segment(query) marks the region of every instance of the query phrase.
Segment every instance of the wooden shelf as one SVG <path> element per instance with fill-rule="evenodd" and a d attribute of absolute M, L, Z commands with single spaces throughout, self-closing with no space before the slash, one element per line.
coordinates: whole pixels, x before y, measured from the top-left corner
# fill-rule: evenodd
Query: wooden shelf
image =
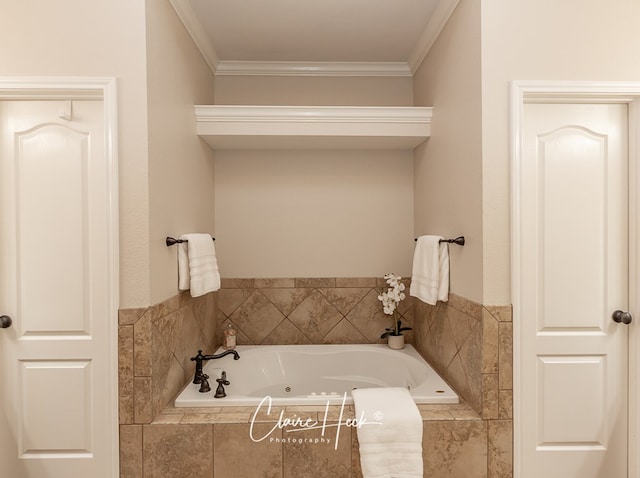
<path fill-rule="evenodd" d="M 412 149 L 424 142 L 430 135 L 432 107 L 363 107 L 275 106 L 213 105 L 209 106 L 195 106 L 197 125 L 197 134 L 214 149 Z"/>

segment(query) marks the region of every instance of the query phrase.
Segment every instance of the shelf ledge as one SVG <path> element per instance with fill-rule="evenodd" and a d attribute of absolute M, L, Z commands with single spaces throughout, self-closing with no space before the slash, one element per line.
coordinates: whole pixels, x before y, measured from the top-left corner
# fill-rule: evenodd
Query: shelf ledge
<path fill-rule="evenodd" d="M 357 107 L 335 106 L 291 106 L 197 105 L 195 109 L 197 124 L 197 134 L 214 149 L 406 149 L 413 149 L 429 137 L 433 107 Z"/>

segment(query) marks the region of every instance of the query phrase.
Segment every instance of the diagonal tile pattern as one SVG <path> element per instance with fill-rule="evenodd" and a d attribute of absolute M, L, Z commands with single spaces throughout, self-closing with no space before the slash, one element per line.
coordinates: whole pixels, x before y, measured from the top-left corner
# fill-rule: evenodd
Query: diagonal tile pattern
<path fill-rule="evenodd" d="M 308 343 L 355 343 L 378 342 L 380 332 L 390 325 L 390 318 L 382 313 L 377 295 L 386 286 L 380 278 L 336 279 L 238 279 L 223 281 L 223 290 L 194 300 L 184 293 L 145 309 L 121 309 L 119 320 L 119 351 L 121 447 L 121 476 L 155 476 L 164 470 L 175 475 L 207 476 L 227 473 L 228 466 L 257 471 L 255 467 L 244 468 L 237 462 L 219 459 L 237 448 L 237 442 L 230 449 L 220 437 L 247 441 L 250 413 L 202 414 L 213 419 L 204 422 L 175 414 L 156 422 L 159 413 L 192 374 L 191 355 L 199 346 L 212 351 L 221 327 L 231 322 L 237 327 L 239 343 L 283 344 Z M 420 410 L 424 417 L 425 469 L 432 477 L 447 476 L 512 477 L 512 320 L 510 306 L 485 306 L 450 293 L 449 302 L 430 306 L 408 297 L 400 306 L 403 324 L 416 327 L 406 335 L 409 342 L 415 341 L 416 347 L 465 399 L 467 409 L 440 408 Z M 310 477 L 327 458 L 321 454 L 311 457 L 304 453 L 292 453 L 284 446 L 265 449 L 260 476 L 299 476 L 300 460 L 316 464 L 312 471 L 304 471 Z M 158 457 L 166 450 L 183 450 L 173 444 L 195 434 L 201 435 L 203 447 L 192 450 L 190 457 L 178 471 L 172 468 L 174 461 Z M 353 432 L 344 461 L 331 470 L 332 476 L 360 476 L 356 436 Z M 238 427 L 236 435 L 229 427 Z M 270 429 L 272 424 L 260 424 Z"/>
<path fill-rule="evenodd" d="M 135 424 L 150 423 L 157 414 L 169 403 L 193 373 L 193 363 L 189 360 L 199 348 L 210 351 L 216 342 L 215 332 L 217 328 L 216 313 L 218 306 L 214 293 L 192 299 L 187 292 L 145 309 L 121 309 L 119 315 L 119 408 L 121 424 Z"/>
<path fill-rule="evenodd" d="M 498 419 L 509 418 L 512 381 L 512 339 L 511 306 L 494 306 L 486 307 L 450 293 L 449 303 L 438 302 L 434 307 L 417 301 L 413 309 L 416 319 L 416 343 L 419 351 L 442 376 L 464 397 L 466 401 L 486 419 Z"/>
<path fill-rule="evenodd" d="M 306 299 L 313 293 L 314 289 L 310 288 L 292 288 L 278 288 L 270 289 L 268 288 L 260 289 L 265 296 L 286 316 L 290 314 Z"/>
<path fill-rule="evenodd" d="M 381 306 L 381 302 L 377 299 L 379 291 L 370 290 L 365 296 L 362 301 L 357 304 L 347 316 L 348 320 L 353 324 L 355 328 L 367 338 L 368 342 L 373 343 L 378 341 L 385 328 L 392 326 L 392 321 L 388 315 L 384 314 Z"/>
<path fill-rule="evenodd" d="M 341 314 L 346 315 L 364 298 L 364 296 L 372 290 L 371 288 L 351 288 L 336 287 L 332 288 L 323 288 L 319 290 L 335 308 L 336 307 Z"/>
<path fill-rule="evenodd" d="M 233 313 L 229 318 L 233 324 L 237 326 L 254 344 L 261 343 L 285 317 L 266 297 L 259 289 L 256 289 Z"/>
<path fill-rule="evenodd" d="M 384 314 L 377 295 L 388 286 L 376 278 L 302 278 L 280 279 L 223 279 L 218 301 L 218 332 L 230 322 L 238 329 L 238 344 L 382 343 L 380 336 L 392 322 L 389 316 Z M 411 326 L 413 315 L 412 297 L 408 297 L 400 304 L 401 319 L 404 326 Z M 407 332 L 406 337 L 407 342 L 412 342 L 412 332 Z"/>
<path fill-rule="evenodd" d="M 307 344 L 311 344 L 310 339 L 297 328 L 289 319 L 284 319 L 262 342 L 263 345 L 286 345 Z"/>
<path fill-rule="evenodd" d="M 343 317 L 338 311 L 318 290 L 314 290 L 310 296 L 306 299 L 297 307 L 293 311 L 289 316 L 289 320 L 305 335 L 313 342 L 317 343 L 321 342 L 324 337 Z"/>

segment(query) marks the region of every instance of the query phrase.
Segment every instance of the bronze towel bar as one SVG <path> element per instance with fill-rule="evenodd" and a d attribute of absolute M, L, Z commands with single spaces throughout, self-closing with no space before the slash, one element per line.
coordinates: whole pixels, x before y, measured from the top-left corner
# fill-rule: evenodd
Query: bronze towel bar
<path fill-rule="evenodd" d="M 165 242 L 167 247 L 177 244 L 187 242 L 189 241 L 185 239 L 176 239 L 172 237 L 167 236 Z M 216 238 L 212 237 L 212 240 L 215 241 L 215 239 Z"/>
<path fill-rule="evenodd" d="M 460 236 L 453 239 L 442 239 L 438 242 L 454 243 L 458 245 L 463 246 L 465 245 L 465 238 L 464 236 Z M 417 237 L 413 240 L 417 241 Z"/>

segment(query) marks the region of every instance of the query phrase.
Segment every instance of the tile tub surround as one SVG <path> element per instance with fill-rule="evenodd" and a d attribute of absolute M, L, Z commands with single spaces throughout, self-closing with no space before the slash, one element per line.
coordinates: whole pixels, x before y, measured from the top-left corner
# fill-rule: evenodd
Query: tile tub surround
<path fill-rule="evenodd" d="M 223 279 L 218 302 L 218 330 L 222 330 L 230 322 L 236 327 L 238 344 L 251 345 L 384 343 L 380 336 L 392 323 L 391 317 L 383 313 L 382 304 L 376 297 L 389 286 L 383 278 L 284 278 L 280 279 Z M 398 308 L 403 325 L 412 327 L 413 317 L 413 298 L 408 296 L 409 281 L 405 279 L 407 297 Z M 413 343 L 413 331 L 407 331 L 405 337 L 408 343 Z"/>
<path fill-rule="evenodd" d="M 248 421 L 254 410 L 235 408 L 215 410 L 164 408 L 191 375 L 192 363 L 187 363 L 195 343 L 213 340 L 210 350 L 220 341 L 222 327 L 235 317 L 241 324 L 249 315 L 259 322 L 262 316 L 249 314 L 253 310 L 273 311 L 260 294 L 283 315 L 277 323 L 249 331 L 255 338 L 264 335 L 261 343 L 311 343 L 313 337 L 322 337 L 318 343 L 354 342 L 353 335 L 366 343 L 368 336 L 374 344 L 390 319 L 382 313 L 377 294 L 387 286 L 383 279 L 362 278 L 358 279 L 265 279 L 223 280 L 223 290 L 194 300 L 186 292 L 149 308 L 120 310 L 120 405 L 121 477 L 158 477 L 271 476 L 304 478 L 303 468 L 292 470 L 303 461 L 314 463 L 313 478 L 324 475 L 316 473 L 326 463 L 336 461 L 332 476 L 360 477 L 356 432 L 351 433 L 351 452 L 340 449 L 341 456 L 309 453 L 285 443 L 279 448 L 248 448 Z M 424 421 L 425 452 L 425 476 L 508 478 L 512 476 L 511 307 L 483 306 L 451 293 L 449 302 L 430 306 L 409 297 L 402 303 L 403 321 L 415 327 L 411 338 L 415 346 L 456 389 L 468 403 L 458 405 L 420 405 Z M 334 325 L 326 334 L 322 325 L 313 326 L 327 316 Z M 251 343 L 249 336 L 239 327 L 239 340 Z M 252 471 L 235 474 L 232 470 L 243 470 L 248 463 Z M 300 320 L 303 310 L 312 317 L 308 321 Z M 380 314 L 376 319 L 366 318 L 366 314 Z M 193 436 L 199 437 L 197 444 L 190 445 Z M 248 449 L 252 455 L 253 462 L 246 459 Z M 342 316 L 337 320 L 332 308 Z M 299 314 L 292 313 L 302 305 Z M 244 307 L 239 307 L 254 295 Z"/>
<path fill-rule="evenodd" d="M 414 304 L 414 346 L 440 374 L 486 422 L 489 440 L 489 477 L 512 477 L 512 310 L 511 306 L 484 306 L 451 293 L 447 303 L 438 302 L 434 307 L 416 300 Z"/>
<path fill-rule="evenodd" d="M 151 423 L 156 415 L 171 401 L 193 374 L 193 363 L 189 360 L 200 348 L 207 353 L 214 350 L 217 342 L 216 329 L 216 316 L 217 306 L 216 293 L 210 293 L 197 298 L 192 298 L 187 290 L 161 303 L 147 308 L 131 309 L 120 309 L 119 314 L 119 420 L 121 424 L 136 424 Z"/>
<path fill-rule="evenodd" d="M 121 425 L 121 478 L 228 478 L 232 477 L 307 478 L 361 478 L 356 428 L 341 426 L 337 449 L 335 445 L 336 428 L 328 428 L 325 437 L 333 440 L 328 443 L 282 442 L 289 438 L 313 440 L 322 438 L 320 430 L 309 430 L 287 433 L 289 427 L 277 428 L 277 420 L 282 411 L 284 418 L 300 418 L 323 422 L 324 407 L 305 406 L 301 407 L 273 407 L 270 415 L 261 412 L 254 422 L 254 438 L 268 437 L 258 442 L 251 440 L 250 429 L 255 407 L 241 407 L 210 409 L 179 409 L 168 407 L 150 424 L 138 425 Z M 507 475 L 492 475 L 489 471 L 490 453 L 500 454 L 505 445 L 499 430 L 492 433 L 487 424 L 466 403 L 451 405 L 418 405 L 423 421 L 423 455 L 425 475 L 431 478 L 482 478 Z M 340 418 L 340 406 L 331 406 L 326 424 L 335 424 Z M 346 406 L 341 422 L 354 418 L 353 406 Z"/>
<path fill-rule="evenodd" d="M 455 389 L 468 403 L 486 419 L 511 418 L 510 410 L 512 386 L 512 327 L 510 306 L 484 306 L 452 294 L 448 303 L 438 302 L 435 307 L 415 300 L 414 308 L 415 322 L 414 339 L 416 348 L 429 362 Z"/>

